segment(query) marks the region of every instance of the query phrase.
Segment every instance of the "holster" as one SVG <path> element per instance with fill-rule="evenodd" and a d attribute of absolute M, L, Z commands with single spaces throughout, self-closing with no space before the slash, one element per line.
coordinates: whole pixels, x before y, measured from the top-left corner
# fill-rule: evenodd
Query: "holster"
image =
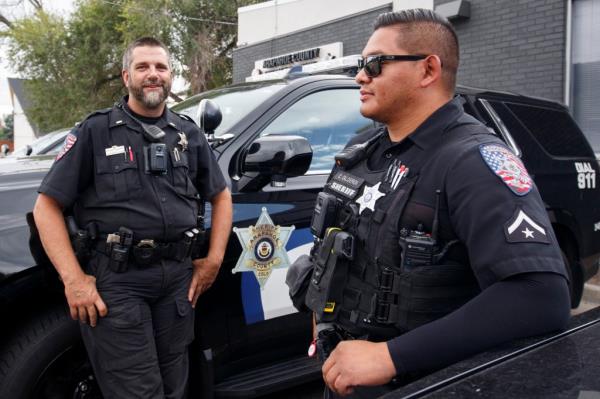
<path fill-rule="evenodd" d="M 192 260 L 200 258 L 205 256 L 206 249 L 204 243 L 205 243 L 206 235 L 204 228 L 196 228 L 191 230 L 195 233 L 194 238 L 191 243 L 191 247 L 190 254 Z"/>
<path fill-rule="evenodd" d="M 86 263 L 91 254 L 92 245 L 97 235 L 97 229 L 94 223 L 90 224 L 84 229 L 80 229 L 72 215 L 68 215 L 65 220 L 72 246 L 77 259 L 80 264 Z"/>
<path fill-rule="evenodd" d="M 325 362 L 330 355 L 336 347 L 343 339 L 342 335 L 338 331 L 338 330 L 332 327 L 319 331 L 317 335 L 316 345 L 317 351 L 317 356 L 321 362 Z"/>
<path fill-rule="evenodd" d="M 337 313 L 336 304 L 342 300 L 342 293 L 345 282 L 348 276 L 348 261 L 353 259 L 354 244 L 354 240 L 353 236 L 346 232 L 336 229 L 329 229 L 324 239 L 320 249 L 314 260 L 314 268 L 307 292 L 305 302 L 308 308 L 315 312 L 318 322 L 327 321 L 334 321 Z"/>
<path fill-rule="evenodd" d="M 111 270 L 117 273 L 121 273 L 128 270 L 128 263 L 130 250 L 133 240 L 133 232 L 129 229 L 121 226 L 118 233 L 110 234 L 107 239 L 108 250 L 109 258 L 110 256 L 109 266 Z"/>
<path fill-rule="evenodd" d="M 289 295 L 295 308 L 300 311 L 306 311 L 308 310 L 305 304 L 305 300 L 308 288 L 312 275 L 313 267 L 313 263 L 311 259 L 308 255 L 301 255 L 288 269 L 285 281 L 289 289 Z"/>

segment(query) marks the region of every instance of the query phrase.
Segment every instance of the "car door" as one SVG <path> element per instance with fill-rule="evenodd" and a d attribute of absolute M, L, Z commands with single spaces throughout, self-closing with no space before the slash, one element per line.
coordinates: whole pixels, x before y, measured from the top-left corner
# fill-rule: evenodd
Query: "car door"
<path fill-rule="evenodd" d="M 310 84 L 292 91 L 253 124 L 253 128 L 244 134 L 245 146 L 237 149 L 233 155 L 225 154 L 233 182 L 232 186 L 234 205 L 234 233 L 230 239 L 230 253 L 236 254 L 222 266 L 227 270 L 221 273 L 229 282 L 227 289 L 237 300 L 230 302 L 231 308 L 237 309 L 236 327 L 229 326 L 234 336 L 230 341 L 230 349 L 236 346 L 238 353 L 233 358 L 258 356 L 269 357 L 273 355 L 285 356 L 289 352 L 304 352 L 310 341 L 310 315 L 297 313 L 289 298 L 285 277 L 288 266 L 303 254 L 307 254 L 312 246 L 313 238 L 309 226 L 316 195 L 323 187 L 333 166 L 335 154 L 340 151 L 351 137 L 373 127 L 373 122 L 361 116 L 358 88 L 349 81 L 333 83 Z M 307 138 L 313 152 L 313 157 L 309 170 L 302 176 L 288 179 L 284 187 L 272 187 L 268 185 L 257 191 L 246 191 L 235 183 L 239 176 L 244 150 L 257 138 L 267 136 L 286 136 L 291 135 Z M 278 256 L 280 260 L 267 270 L 257 270 L 256 261 L 261 249 L 256 245 L 262 237 L 255 227 L 271 223 L 278 232 L 271 242 L 281 241 L 284 249 Z"/>

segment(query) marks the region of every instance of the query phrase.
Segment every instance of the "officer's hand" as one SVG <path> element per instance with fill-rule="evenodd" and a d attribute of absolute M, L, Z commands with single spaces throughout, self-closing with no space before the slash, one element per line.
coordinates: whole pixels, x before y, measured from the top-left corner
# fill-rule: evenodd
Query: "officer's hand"
<path fill-rule="evenodd" d="M 198 297 L 212 285 L 217 276 L 222 260 L 211 258 L 210 255 L 204 258 L 196 259 L 193 262 L 194 268 L 192 280 L 188 294 L 188 298 L 192 304 L 193 307 L 195 307 Z"/>
<path fill-rule="evenodd" d="M 376 343 L 359 340 L 345 341 L 340 342 L 324 364 L 322 368 L 323 377 L 326 384 L 330 389 L 339 395 L 345 396 L 353 392 L 353 387 L 358 386 L 366 386 L 381 385 L 387 383 L 397 374 L 386 344 L 387 343 Z"/>
<path fill-rule="evenodd" d="M 65 283 L 65 295 L 69 305 L 71 317 L 75 320 L 79 319 L 81 323 L 86 323 L 89 317 L 89 322 L 92 327 L 96 327 L 98 314 L 102 317 L 107 316 L 107 308 L 99 294 L 96 287 L 96 280 L 94 276 L 84 274 L 79 278 Z"/>

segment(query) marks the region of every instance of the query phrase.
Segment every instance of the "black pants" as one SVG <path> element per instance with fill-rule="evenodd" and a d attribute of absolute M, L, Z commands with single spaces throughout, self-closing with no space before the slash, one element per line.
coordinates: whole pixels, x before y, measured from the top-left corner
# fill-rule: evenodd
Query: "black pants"
<path fill-rule="evenodd" d="M 130 265 L 125 273 L 116 273 L 110 270 L 107 256 L 98 253 L 89 263 L 86 272 L 96 276 L 97 288 L 108 309 L 107 317 L 99 318 L 96 328 L 81 324 L 82 336 L 104 398 L 185 398 L 187 389 L 188 369 L 187 347 L 193 339 L 194 313 L 187 296 L 192 273 L 191 259 L 181 262 L 165 260 L 155 264 L 143 266 Z"/>

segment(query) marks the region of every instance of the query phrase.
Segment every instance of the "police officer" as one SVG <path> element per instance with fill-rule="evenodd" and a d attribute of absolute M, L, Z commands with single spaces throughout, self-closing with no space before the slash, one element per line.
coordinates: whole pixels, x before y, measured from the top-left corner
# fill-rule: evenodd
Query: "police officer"
<path fill-rule="evenodd" d="M 313 252 L 314 268 L 306 297 L 306 305 L 315 312 L 321 352 L 327 358 L 321 370 L 330 395 L 374 397 L 393 389 L 393 382 L 418 373 L 439 368 L 509 340 L 564 328 L 569 318 L 569 294 L 565 266 L 538 190 L 521 162 L 506 145 L 477 120 L 464 113 L 460 97 L 453 97 L 459 56 L 457 35 L 448 21 L 432 11 L 419 9 L 382 14 L 377 18 L 373 34 L 364 48 L 356 80 L 360 85 L 361 114 L 386 125 L 381 132 L 356 136 L 336 159 L 336 165 L 323 192 L 319 194 L 311 228 L 320 239 Z"/>
<path fill-rule="evenodd" d="M 82 336 L 103 395 L 108 398 L 180 398 L 185 396 L 188 372 L 187 346 L 193 338 L 195 305 L 199 295 L 209 288 L 215 279 L 222 261 L 231 226 L 231 197 L 214 156 L 202 132 L 189 118 L 171 111 L 164 105 L 171 88 L 172 72 L 168 49 L 155 38 L 145 37 L 132 42 L 124 53 L 122 77 L 129 94 L 113 107 L 93 113 L 69 134 L 52 168 L 40 186 L 34 215 L 45 250 L 61 277 L 72 318 L 80 320 Z M 201 234 L 201 199 L 212 203 L 210 248 L 206 257 L 200 257 L 198 246 Z M 87 238 L 78 252 L 88 253 L 87 259 L 75 258 L 62 212 L 70 209 L 76 226 L 69 232 Z"/>

